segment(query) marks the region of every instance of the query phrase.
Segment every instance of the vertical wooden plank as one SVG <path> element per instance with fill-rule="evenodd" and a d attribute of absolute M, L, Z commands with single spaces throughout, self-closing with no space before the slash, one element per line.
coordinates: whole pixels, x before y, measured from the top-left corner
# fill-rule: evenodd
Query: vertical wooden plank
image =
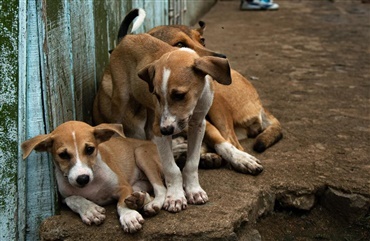
<path fill-rule="evenodd" d="M 49 108 L 49 115 L 52 129 L 66 121 L 76 119 L 75 102 L 75 91 L 73 71 L 72 45 L 70 25 L 70 8 L 68 0 L 59 1 L 51 0 L 44 0 L 46 5 L 45 15 L 46 27 L 46 40 L 44 49 L 46 57 L 46 72 L 45 79 L 47 90 L 47 100 Z"/>
<path fill-rule="evenodd" d="M 99 85 L 103 73 L 105 68 L 109 62 L 109 50 L 113 49 L 117 45 L 116 40 L 119 27 L 121 22 L 126 14 L 132 7 L 131 1 L 122 1 L 100 0 L 94 0 L 94 17 L 95 39 L 95 46 L 96 68 L 96 78 Z"/>
<path fill-rule="evenodd" d="M 92 0 L 81 1 L 77 0 L 72 0 L 70 3 L 70 23 L 72 46 L 73 75 L 74 83 L 76 114 L 76 119 L 86 121 L 90 123 L 92 122 L 91 115 L 92 105 L 94 97 L 94 93 L 96 88 L 95 83 L 96 76 L 95 75 L 95 48 L 94 27 L 93 4 Z"/>
<path fill-rule="evenodd" d="M 25 74 L 20 73 L 19 80 L 19 88 L 22 94 L 19 99 L 19 109 L 24 111 L 19 114 L 20 118 L 19 129 L 23 132 L 19 138 L 20 142 L 35 136 L 46 132 L 47 118 L 45 114 L 44 91 L 45 87 L 43 83 L 44 77 L 43 69 L 44 65 L 43 45 L 44 37 L 44 33 L 42 21 L 42 1 L 30 0 L 27 3 L 27 35 L 26 42 L 19 53 L 19 61 L 20 67 Z M 26 161 L 19 160 L 19 177 L 26 180 L 19 180 L 19 203 L 18 220 L 23 223 L 19 223 L 19 240 L 39 240 L 38 228 L 42 220 L 55 213 L 56 195 L 52 164 L 46 153 L 32 153 Z"/>
<path fill-rule="evenodd" d="M 16 217 L 17 203 L 17 152 L 17 117 L 18 107 L 17 100 L 18 96 L 17 89 L 18 67 L 17 65 L 18 41 L 18 9 L 19 3 L 15 1 L 0 0 L 0 4 L 1 8 L 0 13 L 0 41 L 1 45 L 0 58 L 0 167 L 0 234 L 1 240 L 15 240 L 17 228 L 14 218 Z"/>
<path fill-rule="evenodd" d="M 27 18 L 27 2 L 19 2 L 19 35 L 18 58 L 18 83 L 18 141 L 19 143 L 23 142 L 26 138 L 26 103 L 26 90 L 27 82 L 26 84 L 27 70 L 27 33 L 28 29 Z M 18 204 L 17 217 L 17 240 L 25 240 L 26 228 L 26 220 L 25 215 L 21 216 L 26 212 L 26 167 L 25 163 L 22 159 L 22 151 L 20 147 L 18 149 L 18 183 L 17 195 L 18 199 L 17 206 Z"/>
<path fill-rule="evenodd" d="M 152 1 L 138 0 L 134 0 L 133 3 L 133 8 L 137 8 L 138 7 L 143 8 L 146 12 L 146 18 L 143 25 L 137 32 L 138 33 L 146 32 L 152 28 L 159 25 L 164 25 L 168 24 L 168 8 L 169 4 L 168 1 Z"/>

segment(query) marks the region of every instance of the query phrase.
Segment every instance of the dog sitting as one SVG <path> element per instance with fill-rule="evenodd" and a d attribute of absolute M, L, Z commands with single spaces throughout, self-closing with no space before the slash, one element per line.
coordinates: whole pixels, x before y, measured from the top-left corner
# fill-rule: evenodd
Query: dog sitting
<path fill-rule="evenodd" d="M 37 136 L 22 143 L 23 159 L 27 158 L 32 150 L 41 151 L 47 151 L 52 154 L 55 166 L 55 174 L 59 191 L 68 207 L 80 215 L 83 222 L 89 225 L 93 223 L 98 225 L 105 220 L 105 210 L 102 206 L 118 199 L 117 208 L 120 222 L 125 232 L 133 233 L 141 229 L 144 220 L 140 213 L 134 209 L 142 208 L 146 214 L 153 215 L 159 212 L 163 205 L 166 193 L 166 189 L 163 183 L 162 169 L 156 147 L 152 142 L 148 141 L 125 138 L 122 131 L 122 124 L 103 124 L 93 127 L 85 123 L 76 121 L 70 121 L 59 126 L 49 134 Z M 152 201 L 148 193 L 153 189 L 155 197 Z"/>

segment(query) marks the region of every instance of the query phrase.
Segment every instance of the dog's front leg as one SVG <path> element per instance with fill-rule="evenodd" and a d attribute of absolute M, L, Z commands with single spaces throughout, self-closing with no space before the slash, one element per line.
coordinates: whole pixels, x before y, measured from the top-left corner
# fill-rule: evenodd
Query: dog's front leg
<path fill-rule="evenodd" d="M 183 170 L 184 187 L 186 193 L 187 201 L 192 204 L 203 204 L 208 201 L 208 197 L 205 191 L 201 187 L 199 183 L 198 174 L 198 169 L 200 157 L 200 151 L 202 142 L 204 135 L 205 130 L 206 122 L 204 118 L 196 118 L 193 116 L 189 123 L 188 132 L 188 152 L 187 161 Z"/>
<path fill-rule="evenodd" d="M 187 201 L 184 194 L 182 177 L 181 172 L 179 168 L 176 164 L 172 152 L 172 136 L 154 136 L 153 140 L 157 147 L 163 167 L 163 171 L 167 188 L 166 198 L 163 207 L 164 209 L 171 212 L 178 212 L 187 208 Z"/>
<path fill-rule="evenodd" d="M 90 201 L 83 197 L 79 196 L 70 196 L 66 198 L 65 197 L 64 201 L 70 209 L 79 214 L 81 218 L 84 223 L 90 225 L 93 223 L 97 225 L 101 224 L 105 219 L 105 209 L 102 207 Z"/>
<path fill-rule="evenodd" d="M 121 184 L 119 192 L 119 197 L 120 197 L 117 204 L 117 211 L 119 215 L 119 219 L 123 229 L 125 232 L 134 233 L 142 229 L 142 226 L 144 222 L 144 220 L 141 214 L 137 211 L 128 207 L 126 203 L 127 199 L 132 196 L 133 191 L 131 186 L 126 186 L 128 185 Z"/>
<path fill-rule="evenodd" d="M 142 229 L 142 225 L 144 222 L 144 220 L 141 214 L 135 210 L 128 208 L 126 204 L 123 202 L 119 201 L 117 205 L 117 210 L 120 218 L 119 219 L 121 224 L 124 231 L 130 233 L 134 233 Z"/>

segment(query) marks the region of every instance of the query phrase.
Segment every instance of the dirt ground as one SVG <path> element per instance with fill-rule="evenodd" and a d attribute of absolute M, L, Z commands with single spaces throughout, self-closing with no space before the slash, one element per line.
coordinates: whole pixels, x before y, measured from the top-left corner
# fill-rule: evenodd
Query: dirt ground
<path fill-rule="evenodd" d="M 107 219 L 102 225 L 89 227 L 83 224 L 77 215 L 63 208 L 62 214 L 46 219 L 41 228 L 41 235 L 44 240 L 288 240 L 370 240 L 370 89 L 370 4 L 362 4 L 360 0 L 305 1 L 297 0 L 276 0 L 280 5 L 280 11 L 249 12 L 239 10 L 239 0 L 229 1 L 219 1 L 202 19 L 208 24 L 205 34 L 207 47 L 227 55 L 233 68 L 248 78 L 257 89 L 265 107 L 279 119 L 283 127 L 284 139 L 260 155 L 252 151 L 253 140 L 242 141 L 246 150 L 261 160 L 264 167 L 264 172 L 257 176 L 239 174 L 225 167 L 213 170 L 200 170 L 200 182 L 211 200 L 205 205 L 189 207 L 184 211 L 174 215 L 162 210 L 156 217 L 147 217 L 143 230 L 134 235 L 124 234 L 119 224 L 114 206 L 107 206 Z"/>

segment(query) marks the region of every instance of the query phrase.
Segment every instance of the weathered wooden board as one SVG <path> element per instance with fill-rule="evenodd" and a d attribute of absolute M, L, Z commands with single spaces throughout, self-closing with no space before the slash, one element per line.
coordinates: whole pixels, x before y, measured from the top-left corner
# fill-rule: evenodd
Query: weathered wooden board
<path fill-rule="evenodd" d="M 26 38 L 21 40 L 25 43 L 20 45 L 19 60 L 19 65 L 21 69 L 19 79 L 19 105 L 23 111 L 19 113 L 20 121 L 19 126 L 20 142 L 40 134 L 44 134 L 48 128 L 48 118 L 45 111 L 47 107 L 45 100 L 44 69 L 45 65 L 44 60 L 43 46 L 44 38 L 42 15 L 39 9 L 42 9 L 42 2 L 28 1 L 27 4 L 21 1 L 22 8 L 26 9 L 27 15 L 27 19 L 25 27 Z M 18 195 L 19 199 L 18 203 L 18 240 L 38 240 L 38 224 L 45 218 L 55 213 L 55 208 L 56 192 L 54 186 L 53 170 L 51 161 L 46 153 L 32 153 L 28 159 L 24 161 L 20 159 L 18 164 L 19 170 Z"/>
<path fill-rule="evenodd" d="M 75 101 L 75 118 L 78 120 L 83 120 L 91 122 L 91 115 L 92 105 L 96 88 L 96 66 L 95 49 L 94 26 L 93 0 L 88 0 L 86 1 L 70 1 L 70 30 L 72 49 L 72 71 Z"/>
<path fill-rule="evenodd" d="M 47 89 L 47 97 L 48 115 L 50 118 L 50 125 L 53 129 L 58 125 L 66 121 L 76 119 L 75 102 L 75 91 L 73 71 L 72 42 L 70 16 L 70 4 L 68 0 L 63 1 L 47 0 L 45 2 L 45 6 L 42 11 L 45 23 L 45 35 L 46 37 L 44 45 L 46 60 L 45 84 Z"/>

